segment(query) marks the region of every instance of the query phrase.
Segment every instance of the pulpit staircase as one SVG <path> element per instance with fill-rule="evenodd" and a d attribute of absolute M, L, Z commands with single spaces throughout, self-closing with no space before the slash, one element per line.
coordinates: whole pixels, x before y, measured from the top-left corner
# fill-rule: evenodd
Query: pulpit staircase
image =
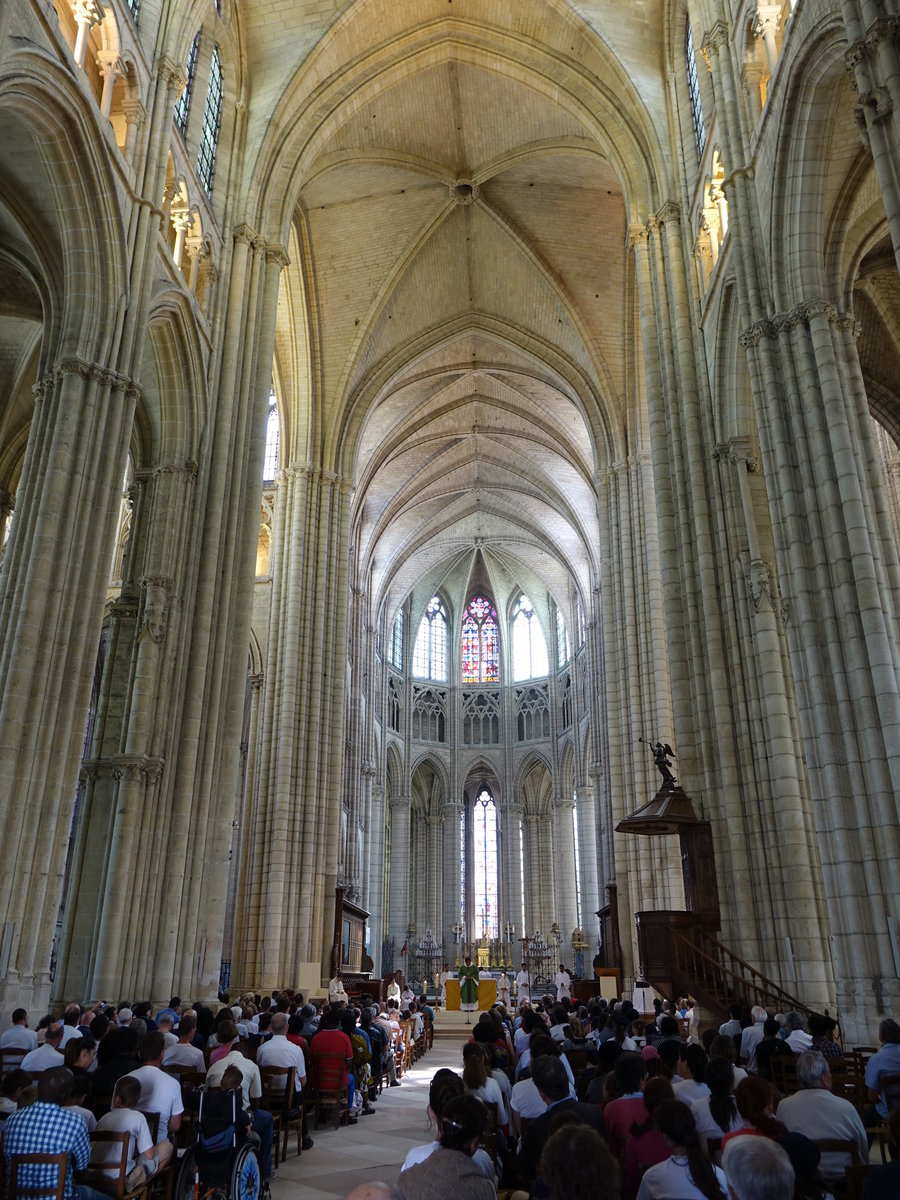
<path fill-rule="evenodd" d="M 808 1016 L 812 1010 L 808 1006 L 742 959 L 710 933 L 703 918 L 693 912 L 671 911 L 644 911 L 636 914 L 639 948 L 645 980 L 664 995 L 673 998 L 691 994 L 711 1017 L 725 1020 L 731 1004 L 770 1007 L 780 1012 L 796 1011 Z"/>

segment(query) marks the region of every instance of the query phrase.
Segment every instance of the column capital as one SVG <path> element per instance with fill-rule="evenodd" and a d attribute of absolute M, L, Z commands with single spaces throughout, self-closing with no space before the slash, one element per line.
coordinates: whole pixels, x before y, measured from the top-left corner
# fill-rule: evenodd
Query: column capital
<path fill-rule="evenodd" d="M 735 437 L 726 442 L 718 444 L 712 454 L 713 460 L 719 462 L 734 466 L 744 466 L 749 474 L 759 471 L 759 460 L 755 453 L 755 448 L 749 438 Z"/>
<path fill-rule="evenodd" d="M 86 22 L 92 26 L 102 23 L 105 13 L 103 6 L 96 0 L 75 0 L 72 6 L 73 14 L 77 23 Z"/>
<path fill-rule="evenodd" d="M 155 782 L 160 778 L 165 762 L 165 758 L 138 754 L 136 755 L 121 755 L 113 756 L 109 761 L 114 779 L 118 782 L 125 780 L 148 782 Z"/>
<path fill-rule="evenodd" d="M 730 37 L 727 25 L 721 21 L 717 21 L 705 36 L 701 49 L 708 63 L 712 52 L 718 55 L 720 50 L 728 44 Z"/>
<path fill-rule="evenodd" d="M 391 811 L 398 810 L 409 809 L 411 805 L 411 797 L 407 796 L 396 796 L 392 795 L 388 801 Z"/>
<path fill-rule="evenodd" d="M 754 35 L 758 37 L 764 37 L 768 34 L 773 35 L 777 34 L 780 25 L 781 15 L 781 5 L 757 5 L 756 12 L 756 18 L 753 28 Z"/>

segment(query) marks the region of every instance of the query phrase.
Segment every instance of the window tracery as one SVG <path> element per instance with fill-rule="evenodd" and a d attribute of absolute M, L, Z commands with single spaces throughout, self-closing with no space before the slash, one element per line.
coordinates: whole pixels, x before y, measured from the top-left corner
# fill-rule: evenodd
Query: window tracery
<path fill-rule="evenodd" d="M 185 68 L 187 80 L 184 88 L 175 105 L 174 112 L 174 123 L 183 136 L 186 132 L 187 124 L 192 96 L 193 88 L 200 37 L 200 31 L 198 30 L 192 42 L 189 50 Z"/>
<path fill-rule="evenodd" d="M 446 714 L 446 692 L 430 688 L 413 687 L 412 735 L 414 739 L 441 743 L 445 742 Z"/>
<path fill-rule="evenodd" d="M 499 681 L 499 634 L 496 611 L 490 601 L 485 596 L 476 596 L 467 604 L 462 627 L 462 683 L 491 683 Z"/>
<path fill-rule="evenodd" d="M 388 711 L 388 723 L 391 730 L 398 733 L 400 732 L 400 697 L 396 682 L 392 677 L 388 678 L 388 699 L 387 703 Z"/>
<path fill-rule="evenodd" d="M 266 438 L 264 455 L 263 476 L 263 482 L 274 482 L 278 473 L 279 457 L 280 421 L 278 412 L 276 391 L 273 386 L 269 392 L 268 404 L 269 408 L 266 427 Z"/>
<path fill-rule="evenodd" d="M 401 607 L 397 614 L 391 630 L 390 649 L 389 657 L 392 666 L 399 670 L 403 669 L 403 645 L 404 623 L 404 612 Z"/>
<path fill-rule="evenodd" d="M 512 626 L 512 645 L 513 677 L 514 681 L 519 681 L 546 676 L 549 668 L 546 642 L 533 606 L 524 593 L 519 596 L 513 609 Z"/>
<path fill-rule="evenodd" d="M 211 194 L 215 169 L 216 157 L 224 96 L 224 79 L 218 46 L 214 46 L 213 52 L 197 161 L 197 171 L 202 184 L 207 194 Z"/>
<path fill-rule="evenodd" d="M 447 640 L 448 620 L 447 611 L 440 597 L 436 595 L 430 600 L 420 623 L 413 654 L 413 674 L 420 678 L 430 679 L 440 682 L 447 682 Z"/>
<path fill-rule="evenodd" d="M 500 714 L 500 692 L 477 692 L 466 693 L 463 698 L 463 744 L 468 745 L 499 744 Z"/>
<path fill-rule="evenodd" d="M 555 605 L 555 618 L 557 641 L 557 667 L 561 667 L 568 663 L 570 656 L 570 648 L 568 632 L 564 620 L 562 613 L 558 605 Z"/>
<path fill-rule="evenodd" d="M 546 685 L 516 690 L 517 738 L 519 742 L 550 737 L 549 691 Z"/>
<path fill-rule="evenodd" d="M 690 23 L 686 22 L 684 51 L 688 92 L 692 119 L 692 123 L 697 150 L 698 158 L 702 157 L 706 142 L 706 131 L 701 101 L 700 90 L 695 51 Z"/>

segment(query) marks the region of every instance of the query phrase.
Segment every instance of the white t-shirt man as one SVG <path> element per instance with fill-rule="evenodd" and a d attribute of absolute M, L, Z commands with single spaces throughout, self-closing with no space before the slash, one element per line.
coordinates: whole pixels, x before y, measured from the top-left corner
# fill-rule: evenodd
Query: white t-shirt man
<path fill-rule="evenodd" d="M 25 1055 L 21 1064 L 21 1069 L 31 1072 L 42 1071 L 56 1067 L 64 1066 L 64 1056 L 52 1046 L 45 1044 Z"/>
<path fill-rule="evenodd" d="M 305 1083 L 306 1077 L 305 1061 L 302 1049 L 297 1045 L 289 1041 L 285 1035 L 274 1034 L 270 1039 L 259 1046 L 256 1059 L 257 1067 L 294 1067 L 295 1073 L 294 1091 L 298 1093 Z"/>
<path fill-rule="evenodd" d="M 851 1141 L 857 1144 L 862 1164 L 868 1162 L 868 1142 L 865 1128 L 855 1107 L 847 1100 L 834 1094 L 825 1087 L 805 1088 L 783 1099 L 777 1108 L 776 1116 L 786 1127 L 790 1133 L 799 1133 L 814 1140 L 825 1138 Z M 824 1152 L 818 1169 L 827 1180 L 843 1179 L 851 1160 L 849 1153 Z"/>
<path fill-rule="evenodd" d="M 175 1042 L 177 1043 L 164 1051 L 163 1066 L 183 1066 L 189 1069 L 206 1073 L 205 1059 L 202 1051 L 198 1048 L 189 1043 Z"/>
<path fill-rule="evenodd" d="M 242 1077 L 242 1098 L 244 1110 L 250 1111 L 250 1100 L 262 1098 L 261 1078 L 258 1066 L 253 1062 L 245 1057 L 239 1050 L 231 1050 L 227 1055 L 220 1059 L 210 1067 L 207 1073 L 206 1080 L 208 1086 L 220 1086 L 222 1077 L 228 1066 L 233 1065 L 240 1070 Z"/>
<path fill-rule="evenodd" d="M 37 1035 L 35 1031 L 28 1028 L 24 1025 L 14 1025 L 0 1036 L 0 1049 L 22 1049 L 29 1052 L 37 1048 Z"/>
<path fill-rule="evenodd" d="M 129 1073 L 141 1083 L 141 1095 L 136 1108 L 143 1113 L 159 1113 L 159 1123 L 157 1141 L 167 1139 L 170 1119 L 183 1114 L 182 1091 L 180 1082 L 157 1067 L 148 1063 Z"/>

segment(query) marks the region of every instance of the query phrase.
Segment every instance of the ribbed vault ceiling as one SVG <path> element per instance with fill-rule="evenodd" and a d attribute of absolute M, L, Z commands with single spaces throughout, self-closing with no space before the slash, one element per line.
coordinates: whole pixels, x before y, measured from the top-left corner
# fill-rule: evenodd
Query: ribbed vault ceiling
<path fill-rule="evenodd" d="M 305 174 L 295 221 L 305 262 L 306 296 L 292 307 L 311 316 L 316 359 L 313 390 L 324 435 L 354 476 L 356 571 L 375 603 L 394 611 L 408 593 L 454 579 L 463 591 L 477 551 L 495 577 L 546 588 L 565 607 L 572 579 L 585 598 L 599 576 L 595 473 L 622 453 L 627 406 L 633 399 L 633 319 L 626 275 L 626 206 L 617 176 L 591 132 L 541 83 L 451 55 L 411 71 L 365 99 L 351 95 L 322 156 Z"/>

